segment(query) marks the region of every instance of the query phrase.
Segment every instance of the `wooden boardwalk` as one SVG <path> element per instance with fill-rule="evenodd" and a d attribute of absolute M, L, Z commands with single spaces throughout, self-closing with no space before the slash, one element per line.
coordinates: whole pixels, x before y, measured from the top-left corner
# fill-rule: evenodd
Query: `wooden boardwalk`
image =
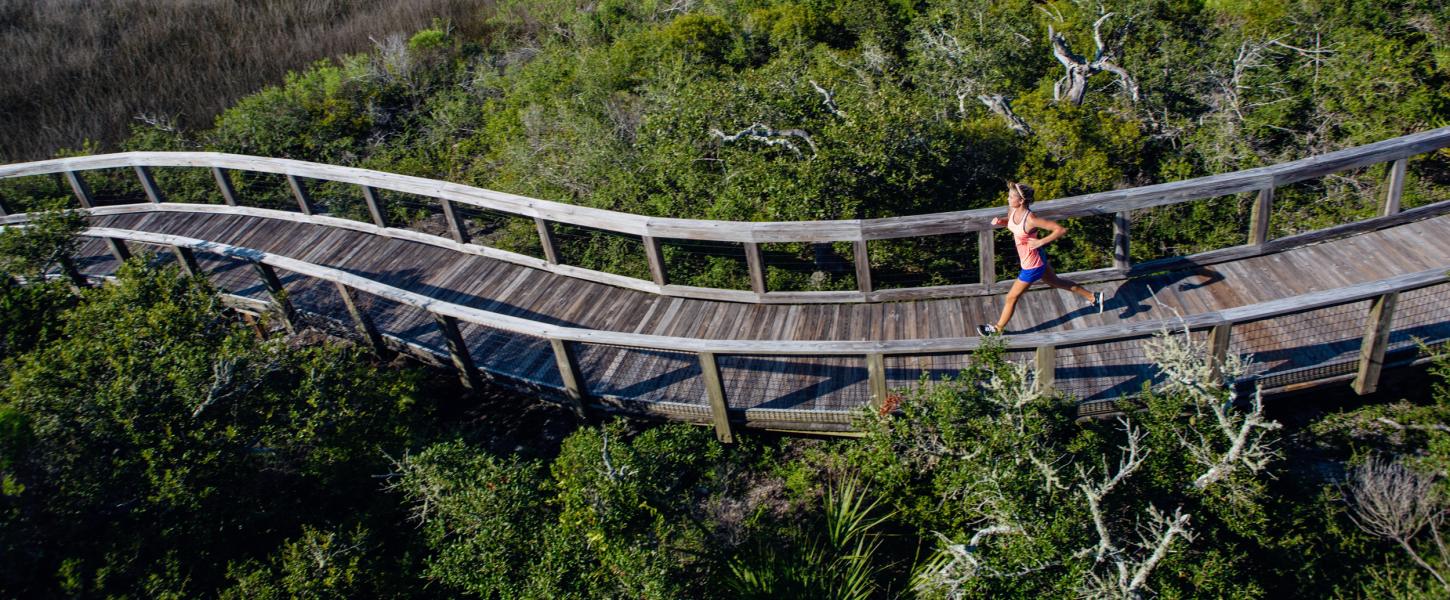
<path fill-rule="evenodd" d="M 665 296 L 597 283 L 432 245 L 339 228 L 253 216 L 166 211 L 89 217 L 92 226 L 185 236 L 249 248 L 335 268 L 444 301 L 554 325 L 688 338 L 766 340 L 909 340 L 971 336 L 970 326 L 996 319 L 1001 297 L 981 296 L 890 302 L 827 304 L 751 304 Z M 1099 315 L 1065 292 L 1036 288 L 1024 295 L 1008 333 L 1064 331 L 1217 311 L 1433 269 L 1450 269 L 1450 216 L 1440 216 L 1264 256 L 1088 286 L 1109 295 L 1107 310 Z M 865 366 L 846 357 L 800 357 L 720 355 L 720 371 L 732 410 L 840 413 L 865 405 L 870 397 Z M 584 344 L 577 357 L 589 396 L 636 411 L 666 405 L 672 415 L 710 417 L 697 357 L 689 353 Z M 1353 364 L 1363 333 L 1368 300 L 1236 326 L 1231 352 L 1254 355 L 1253 369 L 1267 378 Z M 1136 392 L 1156 375 L 1142 355 L 1140 339 L 1057 349 L 1056 386 L 1084 401 L 1104 400 Z M 549 341 L 465 323 L 461 329 L 476 364 L 489 374 L 545 388 L 562 387 Z M 1450 288 L 1442 284 L 1400 294 L 1389 350 L 1411 347 L 1414 339 L 1450 340 Z M 385 334 L 446 357 L 446 344 L 425 310 L 363 298 L 363 304 Z M 888 386 L 899 389 L 958 372 L 965 364 L 966 354 L 885 357 Z M 335 289 L 328 283 L 280 272 L 294 304 L 303 311 L 345 321 L 346 313 Z M 198 259 L 221 289 L 261 299 L 267 294 L 256 274 L 244 262 L 199 252 Z M 78 261 L 88 275 L 108 275 L 117 265 L 100 241 L 85 244 Z M 1014 358 L 1030 361 L 1032 352 L 1016 352 Z M 1338 373 L 1313 373 L 1318 380 Z"/>

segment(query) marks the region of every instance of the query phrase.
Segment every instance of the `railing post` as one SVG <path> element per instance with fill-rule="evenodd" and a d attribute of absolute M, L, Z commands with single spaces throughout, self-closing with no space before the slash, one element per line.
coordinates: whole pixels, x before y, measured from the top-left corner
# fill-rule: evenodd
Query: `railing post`
<path fill-rule="evenodd" d="M 1231 339 L 1232 323 L 1224 323 L 1213 326 L 1210 330 L 1208 340 L 1210 367 L 1211 371 L 1210 376 L 1213 383 L 1221 383 L 1223 375 L 1222 370 L 1226 360 Z"/>
<path fill-rule="evenodd" d="M 1259 190 L 1255 203 L 1251 212 L 1249 238 L 1249 245 L 1261 245 L 1267 241 L 1271 209 L 1274 195 L 1274 188 L 1270 186 Z"/>
<path fill-rule="evenodd" d="M 378 357 L 387 357 L 389 353 L 385 342 L 372 319 L 357 306 L 355 292 L 342 282 L 333 282 L 358 332 L 362 334 Z"/>
<path fill-rule="evenodd" d="M 864 294 L 870 294 L 873 290 L 867 241 L 865 240 L 855 240 L 853 243 L 853 251 L 857 281 L 859 290 Z"/>
<path fill-rule="evenodd" d="M 582 384 L 582 376 L 570 342 L 564 340 L 549 338 L 552 347 L 565 392 L 572 409 L 581 420 L 587 418 L 586 408 L 584 404 L 586 390 Z"/>
<path fill-rule="evenodd" d="M 175 245 L 171 245 L 170 249 L 176 257 L 178 264 L 185 275 L 193 277 L 201 277 L 205 274 L 200 267 L 193 251 L 189 248 Z"/>
<path fill-rule="evenodd" d="M 260 262 L 252 261 L 251 263 L 268 291 L 275 310 L 283 322 L 284 326 L 289 333 L 296 333 L 295 312 L 281 282 L 274 269 L 269 265 Z"/>
<path fill-rule="evenodd" d="M 1034 364 L 1035 379 L 1034 390 L 1043 395 L 1050 395 L 1054 393 L 1055 383 L 1055 370 L 1056 348 L 1052 346 L 1041 346 L 1036 349 Z"/>
<path fill-rule="evenodd" d="M 874 410 L 880 414 L 886 403 L 888 392 L 886 373 L 883 353 L 871 353 L 866 356 L 867 369 L 871 403 Z"/>
<path fill-rule="evenodd" d="M 763 258 L 758 242 L 745 242 L 744 248 L 752 291 L 757 294 L 765 294 L 768 290 L 766 279 L 766 270 L 763 263 Z"/>
<path fill-rule="evenodd" d="M 433 317 L 448 347 L 451 360 L 458 371 L 462 385 L 470 391 L 477 392 L 482 389 L 482 380 L 476 366 L 473 362 L 465 342 L 458 327 L 458 323 L 456 318 L 449 316 L 433 313 Z"/>
<path fill-rule="evenodd" d="M 65 175 L 68 182 L 83 208 L 94 208 L 94 203 L 92 195 L 88 185 L 75 171 L 66 171 Z"/>
<path fill-rule="evenodd" d="M 1129 252 L 1129 246 L 1131 217 L 1129 211 L 1122 211 L 1115 214 L 1113 219 L 1114 251 L 1114 268 L 1125 273 L 1131 268 L 1131 260 Z"/>
<path fill-rule="evenodd" d="M 223 197 L 224 203 L 228 206 L 238 206 L 236 191 L 231 181 L 227 170 L 219 167 L 212 167 L 211 170 L 214 178 Z"/>
<path fill-rule="evenodd" d="M 537 231 L 546 260 L 550 264 L 559 264 L 554 235 L 549 222 L 536 216 L 534 219 Z"/>
<path fill-rule="evenodd" d="M 314 208 L 309 194 L 304 182 L 296 176 L 288 174 L 287 180 L 301 211 L 305 215 L 314 215 Z"/>
<path fill-rule="evenodd" d="M 147 166 L 137 165 L 133 167 L 150 202 L 154 204 L 159 204 L 163 202 L 164 198 Z"/>
<path fill-rule="evenodd" d="M 658 238 L 651 236 L 641 236 L 652 281 L 657 285 L 662 287 L 668 284 L 667 273 L 663 259 L 661 246 Z"/>
<path fill-rule="evenodd" d="M 376 189 L 370 186 L 364 185 L 360 185 L 369 212 L 374 224 L 380 227 L 387 227 L 386 220 L 380 204 Z"/>
<path fill-rule="evenodd" d="M 131 258 L 131 254 L 124 241 L 114 238 L 106 237 L 102 239 L 111 255 L 119 262 L 123 263 Z"/>
<path fill-rule="evenodd" d="M 1394 162 L 1389 172 L 1387 190 L 1381 207 L 1380 216 L 1387 216 L 1399 213 L 1408 159 L 1402 158 Z"/>
<path fill-rule="evenodd" d="M 728 408 L 715 354 L 711 352 L 700 352 L 698 355 L 702 378 L 706 391 L 712 414 L 712 419 L 718 440 L 723 443 L 733 443 L 733 434 L 728 414 Z"/>
<path fill-rule="evenodd" d="M 457 215 L 452 202 L 446 199 L 440 199 L 448 228 L 455 242 L 461 243 L 469 243 L 469 236 L 462 220 Z"/>
<path fill-rule="evenodd" d="M 996 282 L 994 229 L 989 228 L 978 231 L 978 255 L 980 278 L 980 283 L 987 287 Z"/>
<path fill-rule="evenodd" d="M 1389 334 L 1391 330 L 1395 307 L 1397 303 L 1398 293 L 1389 293 L 1377 297 L 1373 300 L 1366 321 L 1365 333 L 1362 339 L 1357 373 L 1352 386 L 1357 395 L 1371 394 L 1376 390 L 1380 372 L 1383 366 Z"/>

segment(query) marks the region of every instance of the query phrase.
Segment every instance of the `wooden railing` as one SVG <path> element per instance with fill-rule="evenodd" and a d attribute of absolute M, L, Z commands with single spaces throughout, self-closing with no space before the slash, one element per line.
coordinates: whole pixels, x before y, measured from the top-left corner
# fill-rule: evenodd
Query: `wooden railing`
<path fill-rule="evenodd" d="M 989 293 L 1004 287 L 997 280 L 992 218 L 1004 215 L 1003 207 L 879 219 L 787 222 L 741 222 L 649 217 L 553 202 L 442 181 L 293 160 L 200 152 L 131 152 L 0 166 L 0 178 L 61 173 L 84 208 L 95 207 L 92 195 L 79 171 L 125 168 L 134 169 L 148 202 L 139 206 L 94 208 L 98 214 L 148 210 L 175 210 L 250 214 L 356 229 L 458 249 L 583 279 L 666 295 L 743 302 L 786 303 L 823 303 L 904 300 Z M 1450 211 L 1450 200 L 1401 213 L 1400 204 L 1408 157 L 1450 146 L 1450 126 L 1281 164 L 1171 183 L 1085 195 L 1036 203 L 1034 209 L 1047 218 L 1065 218 L 1101 215 L 1113 218 L 1113 267 L 1071 274 L 1078 281 L 1090 282 L 1126 276 L 1133 270 L 1159 270 L 1186 263 L 1212 264 Z M 1132 211 L 1246 192 L 1256 192 L 1245 245 L 1133 265 L 1129 253 Z M 1276 187 L 1385 162 L 1392 162 L 1378 217 L 1333 228 L 1274 240 L 1269 235 L 1269 219 Z M 874 288 L 868 241 L 973 233 L 978 233 L 978 283 L 895 289 Z M 824 243 L 850 242 L 858 289 L 854 291 L 769 291 L 762 243 Z M 669 239 L 741 244 L 751 291 L 678 285 L 670 282 L 660 246 Z M 640 239 L 650 281 L 561 263 L 554 226 L 559 223 L 597 229 Z M 543 255 L 543 259 L 479 244 L 471 239 L 455 205 L 467 205 L 533 220 Z M 447 222 L 448 238 L 391 226 L 379 203 L 378 189 L 436 199 Z M 225 206 L 169 203 L 149 170 L 162 167 L 210 168 Z M 284 175 L 297 202 L 297 213 L 241 207 L 228 170 Z M 305 178 L 359 186 L 371 224 L 316 214 Z"/>
<path fill-rule="evenodd" d="M 447 353 L 465 386 L 478 386 L 482 377 L 459 328 L 460 321 L 547 342 L 552 348 L 563 395 L 581 413 L 591 409 L 587 381 L 574 358 L 581 347 L 599 345 L 695 355 L 713 423 L 720 439 L 730 441 L 738 424 L 789 430 L 817 429 L 846 430 L 852 425 L 849 411 L 824 412 L 809 417 L 772 415 L 771 411 L 733 410 L 728 408 L 733 392 L 720 376 L 719 357 L 731 355 L 774 357 L 851 357 L 860 361 L 867 374 L 871 405 L 879 408 L 889 394 L 885 360 L 892 357 L 971 353 L 984 340 L 964 337 L 879 341 L 802 341 L 702 339 L 641 334 L 568 327 L 463 306 L 391 286 L 338 269 L 249 249 L 180 236 L 112 228 L 89 228 L 83 234 L 104 240 L 120 240 L 170 248 L 186 271 L 200 273 L 194 253 L 205 252 L 252 263 L 271 296 L 271 311 L 290 327 L 294 313 L 276 269 L 332 283 L 361 335 L 381 349 L 386 332 L 380 332 L 368 314 L 358 309 L 357 298 L 361 293 L 428 312 L 445 340 Z M 1217 365 L 1224 361 L 1235 326 L 1369 300 L 1352 386 L 1361 394 L 1373 391 L 1378 381 L 1399 294 L 1449 281 L 1446 267 L 1262 303 L 1172 318 L 1068 331 L 1019 334 L 1000 338 L 1007 349 L 1032 351 L 1039 386 L 1053 387 L 1058 347 L 1100 345 L 1136 339 L 1164 330 L 1208 331 L 1208 343 Z M 125 244 L 112 244 L 112 252 L 124 252 Z"/>

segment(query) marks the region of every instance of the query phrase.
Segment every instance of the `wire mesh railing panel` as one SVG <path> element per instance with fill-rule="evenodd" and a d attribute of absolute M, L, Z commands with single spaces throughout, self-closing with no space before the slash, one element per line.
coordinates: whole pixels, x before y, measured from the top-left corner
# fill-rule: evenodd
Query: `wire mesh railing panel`
<path fill-rule="evenodd" d="M 867 242 L 870 257 L 872 286 L 876 289 L 895 289 L 980 283 L 978 232 L 969 232 L 916 238 L 873 240 Z"/>
<path fill-rule="evenodd" d="M 1071 233 L 1040 249 L 1057 274 L 1112 267 L 1114 263 L 1113 219 L 1110 215 L 1062 219 L 1057 221 Z M 1021 262 L 1010 232 L 1002 227 L 995 236 L 998 280 L 1014 278 L 1021 269 Z"/>
<path fill-rule="evenodd" d="M 150 201 L 144 190 L 134 168 L 114 168 L 112 169 L 100 169 L 75 172 L 76 176 L 85 182 L 89 190 L 92 204 L 96 206 L 108 206 L 146 203 Z"/>
<path fill-rule="evenodd" d="M 62 173 L 0 179 L 0 205 L 9 215 L 30 212 L 57 203 L 64 207 L 76 207 L 80 206 Z"/>
<path fill-rule="evenodd" d="M 250 262 L 244 260 L 204 251 L 196 251 L 194 255 L 201 270 L 215 287 L 223 292 L 259 300 L 267 298 L 268 294 L 260 277 Z"/>
<path fill-rule="evenodd" d="M 717 358 L 727 404 L 732 409 L 766 409 L 828 411 L 851 411 L 869 403 L 869 388 L 865 358 L 857 356 L 772 356 L 730 355 Z"/>
<path fill-rule="evenodd" d="M 858 289 L 851 243 L 842 242 L 833 244 L 797 243 L 761 243 L 762 265 L 765 269 L 766 287 L 768 291 L 792 292 L 799 291 L 837 291 Z"/>
<path fill-rule="evenodd" d="M 1245 244 L 1248 240 L 1248 223 L 1256 194 L 1251 192 L 1196 200 L 1188 202 L 1133 211 L 1131 213 L 1129 253 L 1134 263 L 1188 255 Z"/>
<path fill-rule="evenodd" d="M 928 384 L 946 379 L 959 379 L 962 374 L 973 362 L 972 353 L 913 355 L 890 355 L 883 357 L 888 390 L 912 390 L 918 388 L 924 381 Z M 1005 359 L 1009 361 L 1031 364 L 1034 354 L 1031 350 L 1006 352 Z"/>
<path fill-rule="evenodd" d="M 541 259 L 545 257 L 534 220 L 531 218 L 459 203 L 453 203 L 455 213 L 462 222 L 472 243 L 517 253 Z"/>
<path fill-rule="evenodd" d="M 220 205 L 225 202 L 210 168 L 185 167 L 168 167 L 166 168 L 152 168 L 150 171 L 165 202 Z"/>
<path fill-rule="evenodd" d="M 666 402 L 709 407 L 697 355 L 691 353 L 621 347 L 593 344 L 574 344 L 574 350 L 583 385 L 589 396 L 641 402 Z"/>
<path fill-rule="evenodd" d="M 1407 209 L 1422 206 L 1450 199 L 1450 183 L 1446 182 L 1443 176 L 1443 161 L 1436 167 L 1434 162 L 1422 160 L 1410 160 L 1407 165 L 1406 175 L 1402 190 L 1401 209 Z"/>
<path fill-rule="evenodd" d="M 1383 164 L 1335 173 L 1321 178 L 1311 179 L 1277 187 L 1274 191 L 1269 223 L 1269 238 L 1274 239 L 1350 223 L 1377 216 L 1390 163 Z"/>
<path fill-rule="evenodd" d="M 1147 357 L 1144 345 L 1152 336 L 1145 336 L 1109 342 L 1056 348 L 1055 389 L 1082 402 L 1109 400 L 1141 393 L 1145 384 L 1151 386 L 1161 383 L 1163 378 L 1160 368 Z M 1194 331 L 1189 334 L 1190 341 L 1207 352 L 1207 331 Z M 1180 330 L 1171 333 L 1180 337 L 1184 334 Z"/>
<path fill-rule="evenodd" d="M 365 202 L 362 191 L 358 186 L 334 181 L 298 178 L 299 182 L 304 186 L 309 197 L 313 213 L 362 222 L 371 223 L 372 219 Z"/>
<path fill-rule="evenodd" d="M 651 281 L 643 240 L 637 236 L 570 224 L 554 222 L 549 224 L 553 233 L 557 255 L 560 263 L 647 281 Z"/>
<path fill-rule="evenodd" d="M 300 208 L 285 175 L 244 171 L 230 171 L 228 175 L 233 183 L 238 206 L 293 212 L 298 212 Z"/>
<path fill-rule="evenodd" d="M 562 379 L 559 372 L 552 348 L 547 339 L 502 330 L 467 322 L 460 322 L 459 329 L 475 365 L 488 372 L 518 380 L 559 390 L 563 389 Z"/>
<path fill-rule="evenodd" d="M 1387 350 L 1391 352 L 1414 347 L 1421 343 L 1436 344 L 1450 339 L 1450 284 L 1440 284 L 1401 293 L 1397 300 Z"/>
<path fill-rule="evenodd" d="M 672 283 L 721 289 L 750 290 L 751 286 L 744 244 L 735 242 L 700 240 L 661 239 L 660 244 L 667 280 Z"/>
<path fill-rule="evenodd" d="M 385 335 L 389 335 L 442 356 L 448 356 L 448 347 L 433 316 L 424 309 L 374 298 L 375 302 L 369 303 L 368 313 L 378 330 Z"/>
<path fill-rule="evenodd" d="M 401 192 L 380 189 L 376 192 L 380 211 L 383 215 L 388 226 L 451 239 L 446 218 L 440 201 L 434 198 Z"/>
<path fill-rule="evenodd" d="M 1233 325 L 1229 352 L 1239 355 L 1253 355 L 1248 362 L 1248 375 L 1262 378 L 1290 372 L 1303 374 L 1292 378 L 1281 377 L 1265 383 L 1278 385 L 1315 379 L 1338 373 L 1344 363 L 1352 364 L 1357 358 L 1370 301 L 1360 301 Z M 1309 371 L 1318 368 L 1320 372 Z"/>

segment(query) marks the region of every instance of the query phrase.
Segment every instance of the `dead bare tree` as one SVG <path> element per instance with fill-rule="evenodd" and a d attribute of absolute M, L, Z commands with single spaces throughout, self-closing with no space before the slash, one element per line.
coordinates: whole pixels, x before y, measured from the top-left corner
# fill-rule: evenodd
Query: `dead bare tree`
<path fill-rule="evenodd" d="M 1064 97 L 1074 105 L 1081 105 L 1087 90 L 1087 81 L 1094 74 L 1105 71 L 1118 75 L 1120 84 L 1135 103 L 1140 99 L 1139 87 L 1129 72 L 1114 62 L 1116 50 L 1105 45 L 1101 32 L 1101 26 L 1116 13 L 1109 12 L 1104 14 L 1093 23 L 1093 38 L 1096 45 L 1096 51 L 1092 60 L 1088 60 L 1072 51 L 1066 39 L 1049 24 L 1048 37 L 1053 49 L 1053 54 L 1064 67 L 1067 73 L 1054 84 L 1054 101 L 1061 101 Z"/>
<path fill-rule="evenodd" d="M 972 50 L 964 46 L 959 39 L 941 29 L 928 29 L 920 33 L 920 46 L 928 59 L 941 63 L 947 69 L 943 76 L 956 99 L 958 115 L 967 116 L 967 99 L 973 97 L 995 114 L 1004 119 L 1012 130 L 1022 135 L 1030 135 L 1031 129 L 1026 122 L 1013 112 L 1009 98 L 1002 94 L 989 92 L 989 86 L 980 81 L 973 66 Z"/>
<path fill-rule="evenodd" d="M 714 136 L 720 138 L 723 143 L 729 143 L 738 141 L 742 139 L 757 141 L 770 146 L 782 146 L 794 153 L 799 157 L 803 156 L 802 152 L 789 138 L 794 137 L 804 141 L 810 148 L 814 157 L 817 153 L 817 147 L 809 133 L 801 129 L 783 129 L 777 130 L 760 123 L 755 123 L 750 126 L 733 134 L 726 134 L 718 129 L 711 129 L 710 133 Z"/>
<path fill-rule="evenodd" d="M 1396 542 L 1416 564 L 1435 578 L 1446 590 L 1450 590 L 1446 575 L 1450 573 L 1450 556 L 1439 529 L 1447 511 L 1436 489 L 1435 476 L 1417 472 L 1391 460 L 1375 457 L 1351 473 L 1347 496 L 1351 509 L 1349 516 L 1358 527 L 1369 534 Z M 1414 549 L 1414 542 L 1427 528 L 1438 555 L 1434 567 Z"/>

